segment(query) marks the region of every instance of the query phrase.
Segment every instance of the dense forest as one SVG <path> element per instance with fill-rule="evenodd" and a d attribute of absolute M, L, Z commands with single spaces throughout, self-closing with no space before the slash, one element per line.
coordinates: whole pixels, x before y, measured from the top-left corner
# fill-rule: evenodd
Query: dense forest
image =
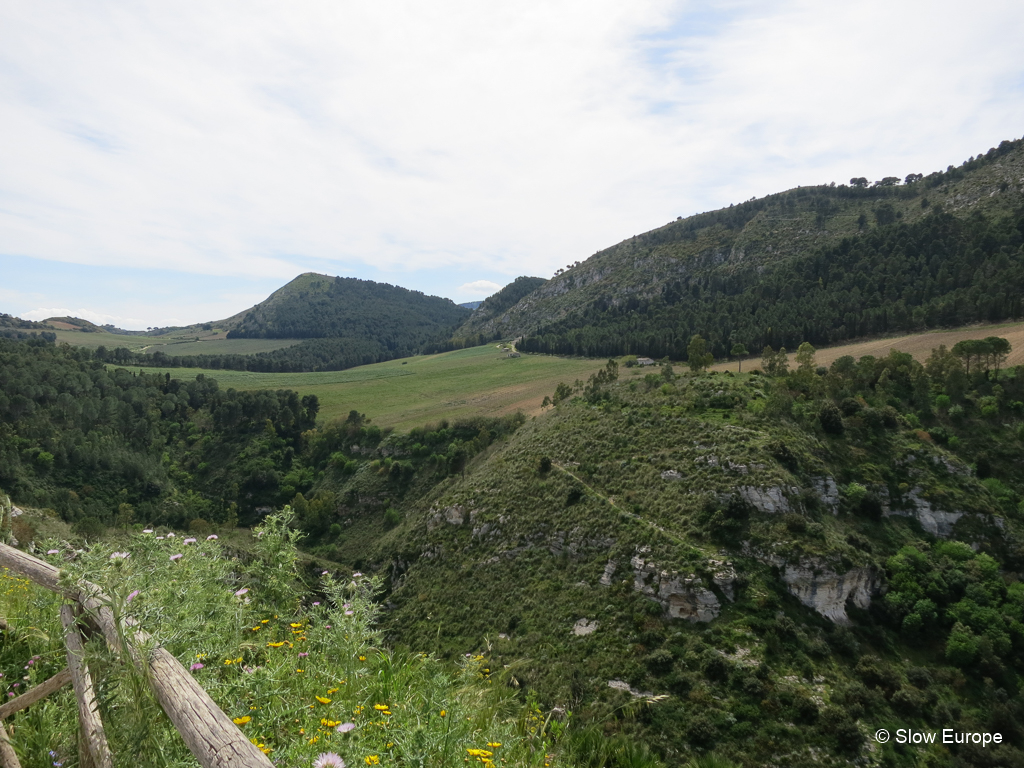
<path fill-rule="evenodd" d="M 215 379 L 202 375 L 190 382 L 104 364 L 103 355 L 37 338 L 19 341 L 0 338 L 0 487 L 23 503 L 51 509 L 84 532 L 95 533 L 105 527 L 143 521 L 178 526 L 245 523 L 309 490 L 328 467 L 354 471 L 362 451 L 371 451 L 389 434 L 355 411 L 344 424 L 314 428 L 320 403 L 315 395 L 300 396 L 290 390 L 244 392 L 220 389 Z M 429 482 L 461 470 L 467 459 L 520 422 L 513 420 L 475 420 L 416 432 L 409 440 L 409 460 L 393 463 L 389 458 L 384 469 L 401 490 L 423 466 Z M 318 513 L 310 517 L 309 530 L 320 533 L 332 521 L 319 521 Z"/>
<path fill-rule="evenodd" d="M 229 338 L 357 338 L 374 339 L 391 351 L 414 348 L 439 330 L 452 326 L 464 320 L 471 312 L 448 300 L 395 286 L 352 278 L 303 275 L 277 292 L 267 301 L 248 311 L 228 333 Z"/>
<path fill-rule="evenodd" d="M 660 295 L 649 299 L 632 297 L 618 304 L 600 300 L 579 315 L 541 327 L 521 342 L 524 351 L 595 356 L 634 354 L 685 360 L 687 343 L 694 333 L 704 335 L 715 357 L 726 357 L 735 342 L 757 350 L 766 345 L 793 348 L 804 340 L 820 345 L 861 337 L 1024 317 L 1024 210 L 1008 217 L 990 218 L 978 213 L 963 220 L 937 209 L 913 225 L 892 220 L 857 237 L 846 238 L 834 246 L 770 266 L 742 266 L 666 283 Z"/>

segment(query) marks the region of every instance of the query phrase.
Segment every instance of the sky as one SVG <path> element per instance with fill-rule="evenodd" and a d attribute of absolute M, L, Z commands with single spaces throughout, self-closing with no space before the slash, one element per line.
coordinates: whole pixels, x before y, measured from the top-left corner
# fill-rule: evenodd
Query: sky
<path fill-rule="evenodd" d="M 851 0 L 843 4 L 804 0 L 689 2 L 670 0 L 556 0 L 398 2 L 216 0 L 165 2 L 0 1 L 0 311 L 33 320 L 68 314 L 132 329 L 223 319 L 253 305 L 299 274 L 310 271 L 385 282 L 464 302 L 482 299 L 521 275 L 551 276 L 555 270 L 668 221 L 802 185 L 933 172 L 1024 134 L 1024 2 Z"/>

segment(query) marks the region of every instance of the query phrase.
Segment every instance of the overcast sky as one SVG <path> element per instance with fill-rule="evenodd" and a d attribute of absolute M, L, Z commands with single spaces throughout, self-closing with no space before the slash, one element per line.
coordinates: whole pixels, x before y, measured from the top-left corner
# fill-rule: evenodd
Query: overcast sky
<path fill-rule="evenodd" d="M 0 0 L 0 311 L 33 319 L 67 313 L 132 329 L 219 319 L 245 309 L 305 270 L 383 281 L 464 302 L 483 298 L 521 274 L 550 277 L 556 269 L 667 221 L 801 185 L 940 170 L 1024 133 L 1024 2 L 1006 1 L 695 2 L 597 0 L 377 2 L 324 1 L 80 2 Z"/>

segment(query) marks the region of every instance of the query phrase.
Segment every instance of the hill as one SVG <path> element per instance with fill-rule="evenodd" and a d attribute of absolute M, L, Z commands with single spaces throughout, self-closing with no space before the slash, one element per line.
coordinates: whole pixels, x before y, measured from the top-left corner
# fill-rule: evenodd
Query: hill
<path fill-rule="evenodd" d="M 353 278 L 331 277 L 314 273 L 304 273 L 276 291 L 262 303 L 214 325 L 227 329 L 229 338 L 342 338 L 354 340 L 373 339 L 387 349 L 414 348 L 434 335 L 464 320 L 471 313 L 448 300 L 395 286 Z"/>
<path fill-rule="evenodd" d="M 205 375 L 190 382 L 104 366 L 89 349 L 0 339 L 0 483 L 18 504 L 47 508 L 93 540 L 106 525 L 163 524 L 196 531 L 259 519 L 272 507 L 290 502 L 314 558 L 385 577 L 383 629 L 392 644 L 458 659 L 480 651 L 518 694 L 603 743 L 647 744 L 670 766 L 713 749 L 744 765 L 1015 765 L 1023 759 L 1024 549 L 1024 485 L 1018 469 L 1024 445 L 1024 368 L 974 363 L 969 374 L 958 356 L 940 351 L 922 363 L 905 353 L 835 361 L 825 368 L 805 349 L 788 375 L 677 372 L 607 365 L 584 382 L 559 384 L 551 394 L 557 405 L 538 417 L 460 418 L 393 433 L 353 408 L 344 421 L 317 422 L 319 399 L 286 391 L 226 392 Z M 971 744 L 907 750 L 869 740 L 878 727 L 1001 733 L 1004 743 L 983 754 Z M 31 520 L 17 519 L 13 534 L 24 543 L 39 535 Z"/>
<path fill-rule="evenodd" d="M 454 335 L 457 338 L 478 338 L 481 343 L 506 338 L 496 329 L 503 328 L 507 319 L 504 313 L 518 304 L 547 282 L 543 278 L 522 276 L 483 301 L 473 314 Z"/>
<path fill-rule="evenodd" d="M 598 356 L 629 354 L 685 359 L 689 337 L 701 333 L 717 357 L 725 357 L 735 341 L 757 351 L 765 345 L 794 347 L 804 340 L 821 345 L 869 335 L 904 332 L 1024 317 L 1019 295 L 1024 287 L 1021 246 L 1024 235 L 1024 141 L 1003 141 L 999 147 L 945 171 L 877 182 L 855 179 L 851 185 L 802 187 L 683 219 L 619 243 L 556 275 L 518 304 L 481 325 L 479 331 L 504 337 L 526 336 L 522 350 Z"/>

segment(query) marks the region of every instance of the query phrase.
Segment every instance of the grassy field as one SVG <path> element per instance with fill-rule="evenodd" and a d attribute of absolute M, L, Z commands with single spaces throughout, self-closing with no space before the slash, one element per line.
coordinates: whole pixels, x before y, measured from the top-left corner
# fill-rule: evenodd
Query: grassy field
<path fill-rule="evenodd" d="M 960 340 L 977 339 L 993 336 L 1005 337 L 1012 344 L 1012 351 L 1007 361 L 1006 366 L 1024 364 L 1024 322 L 996 325 L 971 327 L 953 330 L 942 330 L 889 338 L 877 339 L 818 349 L 815 357 L 819 365 L 828 366 L 841 356 L 850 355 L 857 359 L 866 355 L 885 357 L 892 349 L 910 353 L 919 361 L 924 362 L 933 350 L 943 344 L 950 348 Z M 744 371 L 760 367 L 760 351 L 750 359 L 743 362 Z M 736 370 L 737 362 L 724 362 L 713 365 L 712 370 Z M 795 349 L 789 351 L 790 365 L 794 365 Z"/>
<path fill-rule="evenodd" d="M 573 383 L 577 378 L 584 380 L 603 366 L 604 360 L 570 359 L 539 355 L 508 359 L 494 344 L 475 348 L 427 356 L 419 356 L 335 372 L 297 373 L 261 373 L 183 368 L 159 369 L 175 378 L 190 379 L 201 373 L 216 379 L 224 390 L 291 389 L 303 394 L 316 394 L 320 401 L 322 417 L 329 420 L 346 416 L 353 409 L 366 414 L 376 424 L 405 430 L 439 420 L 481 415 L 498 416 L 521 410 L 528 414 L 539 413 L 544 396 L 551 395 L 559 382 Z"/>
<path fill-rule="evenodd" d="M 101 332 L 85 332 L 77 330 L 64 329 L 55 331 L 58 343 L 67 343 L 74 346 L 83 346 L 93 349 L 102 346 L 112 349 L 123 347 L 133 351 L 151 354 L 157 351 L 173 356 L 188 355 L 252 354 L 279 349 L 301 343 L 299 339 L 227 339 L 224 332 L 178 332 L 157 336 L 131 336 Z"/>

